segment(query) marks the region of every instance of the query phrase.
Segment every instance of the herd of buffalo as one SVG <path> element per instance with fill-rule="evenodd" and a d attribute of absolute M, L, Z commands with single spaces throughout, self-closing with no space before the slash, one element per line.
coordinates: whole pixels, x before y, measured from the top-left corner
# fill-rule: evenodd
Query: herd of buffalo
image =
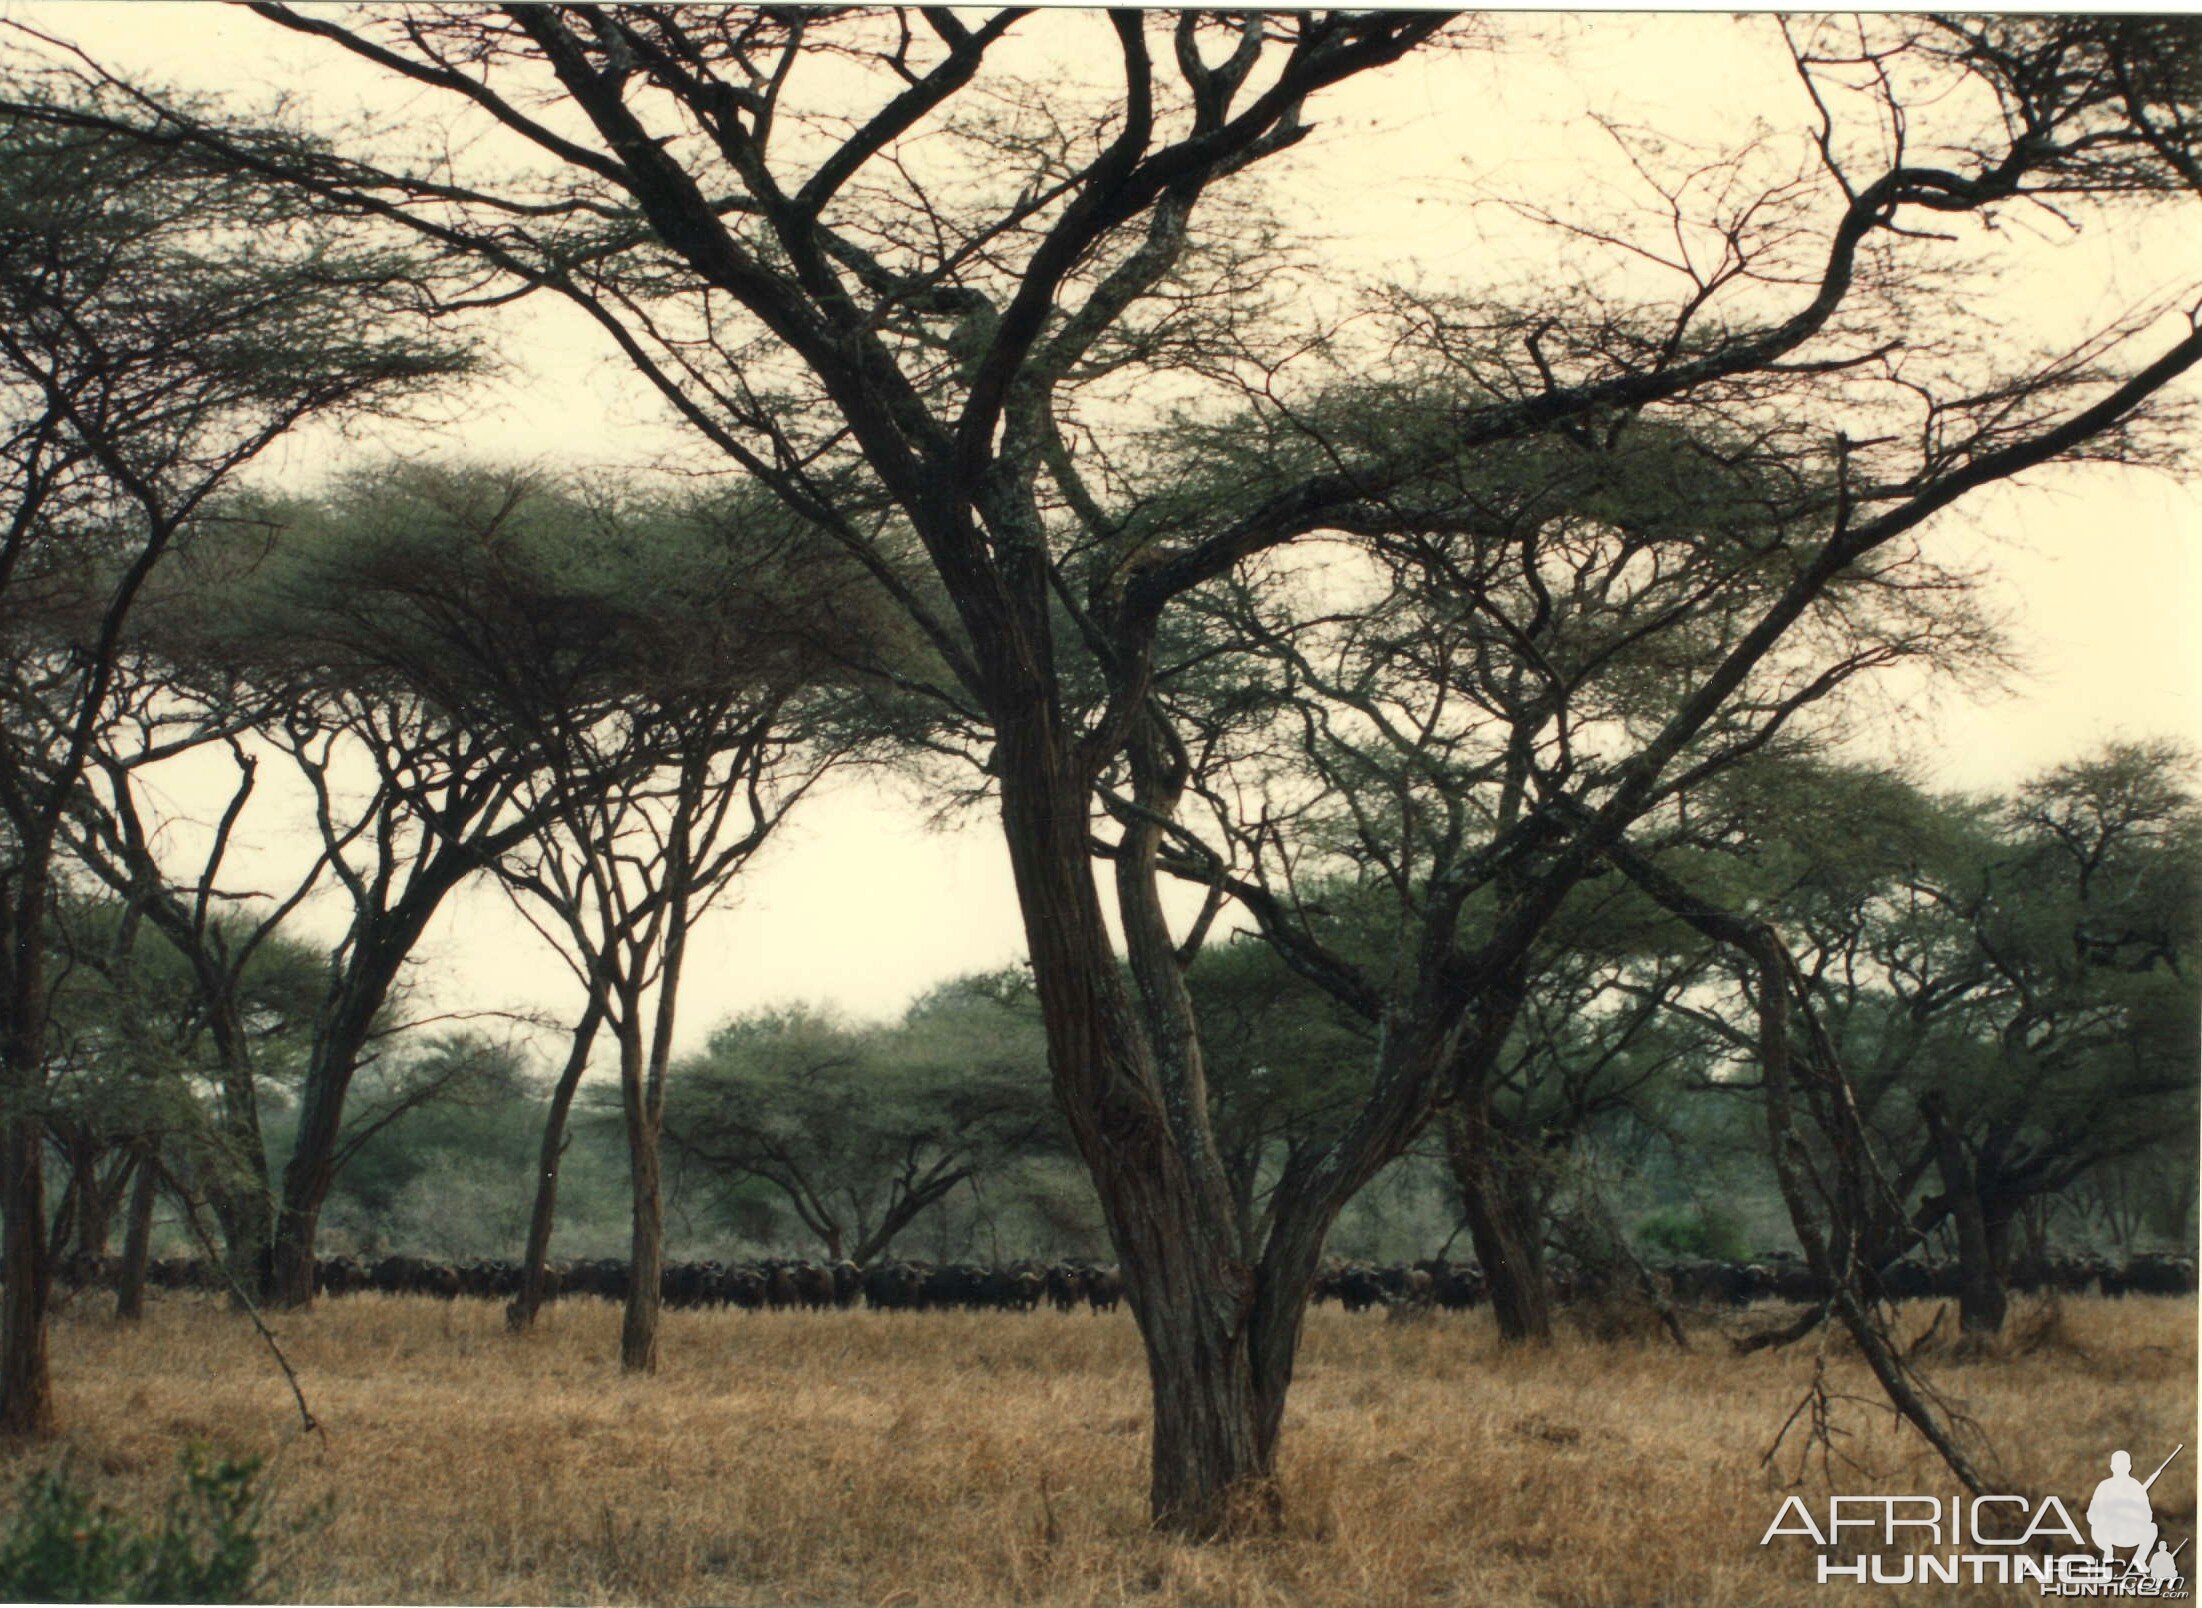
<path fill-rule="evenodd" d="M 1118 1269 L 1082 1260 L 985 1265 L 886 1261 L 870 1266 L 775 1258 L 731 1263 L 682 1261 L 663 1269 L 662 1300 L 673 1308 L 728 1306 L 749 1309 L 999 1310 L 1029 1312 L 1045 1303 L 1061 1310 L 1115 1311 L 1123 1295 Z M 335 1297 L 367 1293 L 510 1299 L 520 1291 L 521 1267 L 507 1260 L 435 1261 L 399 1254 L 367 1262 L 340 1254 L 317 1262 L 316 1292 Z M 1318 1304 L 1335 1300 L 1350 1312 L 1402 1306 L 1465 1310 L 1484 1302 L 1488 1284 L 1475 1263 L 1427 1260 L 1411 1264 L 1332 1263 L 1318 1278 L 1313 1297 Z M 2180 1295 L 2196 1290 L 2196 1264 L 2192 1257 L 2150 1252 L 2115 1261 L 2095 1254 L 2018 1259 L 2008 1280 L 2012 1289 L 2026 1293 Z M 1683 1260 L 1651 1269 L 1666 1295 L 1684 1305 L 1742 1307 L 1761 1300 L 1812 1302 L 1819 1294 L 1815 1276 L 1794 1254 L 1774 1253 L 1752 1261 Z M 629 1269 L 621 1259 L 597 1259 L 554 1264 L 545 1269 L 544 1297 L 627 1297 Z M 1882 1286 L 1894 1299 L 1948 1297 L 1958 1293 L 1955 1262 L 1905 1259 L 1883 1271 Z M 227 1287 L 220 1270 L 198 1259 L 163 1259 L 149 1265 L 146 1282 L 158 1289 L 219 1291 Z M 1551 1294 L 1560 1303 L 1610 1294 L 1614 1280 L 1559 1257 L 1545 1270 Z M 58 1269 L 65 1286 L 82 1287 L 113 1282 L 114 1260 L 75 1257 Z"/>
<path fill-rule="evenodd" d="M 1664 1296 L 1681 1305 L 1743 1307 L 1762 1300 L 1815 1303 L 1823 1293 L 1816 1275 L 1795 1253 L 1775 1252 L 1751 1261 L 1698 1259 L 1673 1261 L 1646 1269 Z M 2018 1259 L 2009 1275 L 2008 1287 L 2021 1293 L 2178 1295 L 2195 1292 L 2198 1275 L 2194 1258 L 2148 1251 L 2116 1261 L 2094 1254 Z M 1316 1283 L 1315 1300 L 1337 1299 L 1349 1312 L 1400 1305 L 1432 1305 L 1449 1310 L 1470 1310 L 1486 1298 L 1484 1271 L 1474 1263 L 1422 1262 L 1381 1267 L 1358 1264 L 1327 1268 Z M 1893 1299 L 1955 1298 L 1959 1293 L 1959 1266 L 1953 1261 L 1904 1259 L 1881 1271 L 1880 1286 Z M 1545 1270 L 1549 1292 L 1561 1304 L 1611 1295 L 1622 1284 L 1612 1272 L 1558 1258 Z"/>

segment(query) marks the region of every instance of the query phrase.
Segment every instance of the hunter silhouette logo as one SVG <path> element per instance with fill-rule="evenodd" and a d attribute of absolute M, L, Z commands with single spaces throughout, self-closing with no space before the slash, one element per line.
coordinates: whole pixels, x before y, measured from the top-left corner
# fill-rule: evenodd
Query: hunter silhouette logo
<path fill-rule="evenodd" d="M 2177 1584 L 2176 1550 L 2159 1541 L 2159 1531 L 2147 1492 L 2184 1447 L 2182 1442 L 2145 1482 L 2132 1478 L 2130 1455 L 2122 1449 L 2114 1452 L 2110 1460 L 2111 1476 L 2099 1482 L 2085 1512 L 2092 1540 L 2101 1551 L 2104 1564 L 2116 1563 L 2119 1549 L 2132 1548 L 2127 1575 L 2142 1575 L 2155 1582 L 2167 1579 Z"/>
<path fill-rule="evenodd" d="M 2148 1492 L 2185 1447 L 2180 1442 L 2144 1481 L 2133 1476 L 2131 1455 L 2122 1449 L 2109 1454 L 2109 1476 L 2098 1481 L 2079 1520 L 2056 1494 L 2036 1500 L 2014 1494 L 1986 1494 L 1968 1499 L 1913 1495 L 1835 1495 L 1828 1497 L 1824 1524 L 1803 1497 L 1788 1496 L 1761 1539 L 1762 1547 L 1785 1535 L 1814 1542 L 1819 1583 L 2035 1585 L 2044 1596 L 2183 1599 L 2189 1595 L 2177 1563 L 2185 1544 L 2165 1540 Z M 1874 1548 L 1844 1556 L 1846 1543 Z"/>

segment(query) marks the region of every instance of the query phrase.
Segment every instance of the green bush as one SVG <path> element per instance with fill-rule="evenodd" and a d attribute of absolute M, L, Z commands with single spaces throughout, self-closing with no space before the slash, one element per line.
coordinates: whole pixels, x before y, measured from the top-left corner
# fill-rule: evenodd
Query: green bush
<path fill-rule="evenodd" d="M 0 1545 L 0 1601 L 135 1603 L 249 1602 L 262 1585 L 264 1499 L 258 1488 L 261 1459 L 211 1460 L 203 1449 L 190 1446 L 180 1457 L 179 1479 L 156 1526 L 96 1502 L 73 1480 L 67 1463 L 28 1478 Z"/>
<path fill-rule="evenodd" d="M 1663 1207 L 1637 1222 L 1635 1236 L 1644 1249 L 1671 1257 L 1696 1258 L 1729 1261 L 1740 1260 L 1746 1255 L 1746 1238 L 1741 1218 L 1726 1206 L 1701 1205 Z"/>

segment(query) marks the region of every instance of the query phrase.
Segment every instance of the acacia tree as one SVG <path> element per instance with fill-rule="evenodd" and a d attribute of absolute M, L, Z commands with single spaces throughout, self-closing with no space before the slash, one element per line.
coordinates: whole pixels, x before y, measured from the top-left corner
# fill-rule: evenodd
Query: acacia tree
<path fill-rule="evenodd" d="M 82 896 L 58 900 L 49 932 L 57 950 L 51 968 L 56 981 L 49 998 L 48 1132 L 66 1179 L 49 1235 L 49 1257 L 69 1259 L 88 1272 L 107 1259 L 112 1227 L 126 1189 L 155 1170 L 154 1157 L 162 1132 L 173 1125 L 169 1111 L 178 1091 L 161 1076 L 166 1034 L 147 1017 L 162 1015 L 157 989 L 142 986 L 136 972 L 139 926 L 127 908 Z"/>
<path fill-rule="evenodd" d="M 1701 403 L 1693 420 L 1615 418 L 1597 431 L 1485 453 L 1442 497 L 1447 512 L 1329 544 L 1316 593 L 1303 565 L 1253 565 L 1194 602 L 1223 673 L 1166 682 L 1158 695 L 1200 743 L 1180 760 L 1199 809 L 1182 811 L 1161 853 L 1166 868 L 1239 897 L 1283 959 L 1375 1030 L 1403 1019 L 1435 1024 L 1422 1053 L 1450 1058 L 1418 1100 L 1444 1112 L 1447 1149 L 1504 1334 L 1522 1340 L 1550 1332 L 1541 1243 L 1558 1160 L 1586 1124 L 1672 1064 L 1649 1043 L 1668 1032 L 1664 1007 L 1705 965 L 1701 944 L 1673 949 L 1673 924 L 1630 895 L 1551 876 L 1556 836 L 1537 842 L 1538 818 L 1606 793 L 1671 721 L 1703 664 L 1732 658 L 1796 579 L 1801 547 L 1828 512 L 1834 477 L 1810 463 L 1776 417 L 1748 428 Z M 1891 662 L 1976 652 L 1981 628 L 1948 575 L 1916 553 L 1898 553 L 1833 579 L 1805 611 L 1788 647 L 1750 663 L 1720 707 L 1704 717 L 1627 820 L 1641 847 L 1688 841 L 1693 801 L 1731 767 L 1816 741 L 1844 684 Z M 1395 339 L 1392 383 L 1333 392 L 1265 432 L 1182 430 L 1183 450 L 1211 463 L 1251 458 L 1271 477 L 1300 457 L 1445 429 L 1448 394 L 1508 370 L 1445 313 Z M 1483 944 L 1530 900 L 1552 900 L 1480 1000 L 1459 993 Z M 1146 814 L 1138 798 L 1113 797 L 1127 822 Z M 1353 578 L 1350 605 L 1334 606 L 1342 573 Z M 1535 383 L 1532 356 L 1515 383 Z"/>
<path fill-rule="evenodd" d="M 222 1217 L 231 1248 L 263 1300 L 286 1306 L 311 1302 L 317 1219 L 340 1168 L 365 1129 L 346 1115 L 353 1081 L 394 1032 L 404 973 L 424 931 L 452 892 L 544 825 L 551 807 L 540 746 L 516 740 L 513 711 L 563 700 L 577 721 L 605 706 L 606 649 L 510 576 L 498 577 L 493 552 L 515 527 L 550 525 L 567 540 L 589 510 L 518 474 L 389 466 L 341 478 L 317 499 L 236 499 L 204 521 L 190 556 L 152 602 L 145 647 L 156 663 L 151 704 L 116 729 L 97 779 L 78 799 L 82 855 L 113 887 L 130 889 L 193 960 L 217 1021 L 256 951 L 308 897 L 334 891 L 347 907 L 346 928 L 327 958 L 300 1087 L 300 1116 L 270 1223 L 265 1174 L 244 1180 Z M 263 765 L 290 772 L 315 845 L 287 892 L 218 923 L 209 912 L 240 908 L 218 881 L 234 835 L 264 790 Z M 142 797 L 163 761 L 193 745 L 231 760 L 232 793 L 192 875 L 184 877 Z M 229 1109 L 238 1150 L 257 1156 L 261 1142 L 251 1095 L 255 1077 L 241 1034 L 223 1033 Z M 419 1086 L 397 1103 L 404 1108 L 433 1093 Z"/>
<path fill-rule="evenodd" d="M 658 706 L 617 724 L 616 735 L 593 731 L 573 761 L 591 777 L 585 788 L 554 781 L 566 803 L 555 812 L 559 833 L 507 854 L 506 878 L 549 911 L 615 1045 L 632 1195 L 628 1293 L 621 1334 L 621 1365 L 634 1371 L 656 1371 L 664 1235 L 661 1147 L 678 999 L 687 944 L 695 925 L 819 773 L 803 765 L 780 724 L 785 689 L 732 679 L 686 708 Z M 625 750 L 639 730 L 648 744 L 666 743 L 677 758 L 624 783 L 600 776 L 608 754 Z"/>
<path fill-rule="evenodd" d="M 500 606 L 528 619 L 550 613 L 599 660 L 596 698 L 518 694 L 501 674 L 494 717 L 506 740 L 535 767 L 524 796 L 536 829 L 501 855 L 499 873 L 581 982 L 588 1004 L 551 1108 L 527 1253 L 528 1277 L 508 1319 L 524 1330 L 541 1296 L 541 1258 L 547 1253 L 562 1127 L 594 1032 L 608 1031 L 615 1046 L 632 1194 L 628 1295 L 620 1345 L 626 1369 L 655 1371 L 664 1241 L 662 1141 L 683 964 L 693 929 L 793 807 L 852 746 L 822 687 L 819 665 L 863 616 L 828 625 L 845 601 L 846 567 L 766 506 L 736 498 L 629 511 L 620 539 L 558 553 L 532 587 L 511 585 L 516 563 L 507 541 Z"/>
<path fill-rule="evenodd" d="M 0 814 L 7 836 L 0 902 L 0 1062 L 5 1066 L 0 1198 L 7 1222 L 0 1324 L 0 1434 L 38 1434 L 52 1427 L 45 1349 L 46 1295 L 41 1158 L 48 999 L 46 932 L 56 888 L 55 849 L 108 708 L 134 606 L 193 513 L 237 471 L 300 421 L 389 409 L 468 368 L 463 350 L 420 334 L 413 290 L 429 276 L 418 253 L 362 250 L 332 239 L 310 196 L 256 182 L 199 155 L 62 124 L 117 111 L 114 101 L 10 73 L 0 99 L 0 430 L 0 594 L 6 602 L 5 718 L 0 720 Z"/>
<path fill-rule="evenodd" d="M 1813 1024 L 1812 1054 L 1839 1070 L 1843 1098 L 1810 1123 L 1816 1143 L 1860 1148 L 1856 1182 L 1873 1187 L 1828 1215 L 1830 1264 L 1876 1302 L 1887 1265 L 1942 1229 L 1958 1248 L 1961 1325 L 1983 1333 L 2001 1328 L 2018 1213 L 2186 1127 L 2193 1102 L 2191 1000 L 2181 979 L 2195 866 L 2186 759 L 2172 744 L 2119 745 L 2031 780 L 2010 797 L 1932 797 L 1900 775 L 1842 765 L 1750 767 L 1706 793 L 1692 815 L 1691 856 L 1667 863 L 1674 882 L 1709 910 L 1748 908 L 1775 924 L 1795 980 L 1793 1009 Z M 1758 984 L 1734 994 L 1673 1003 L 1739 1062 L 1761 1056 Z M 1825 1302 L 1754 1343 L 1787 1343 L 1828 1316 Z M 1713 1086 L 1761 1096 L 1764 1087 L 1737 1078 Z"/>
<path fill-rule="evenodd" d="M 1657 1126 L 1658 1096 L 1672 1090 L 1678 1069 L 1702 1059 L 1705 1035 L 1671 1011 L 1677 998 L 1699 981 L 1709 961 L 1702 945 L 1645 944 L 1630 954 L 1599 928 L 1629 919 L 1611 895 L 1578 906 L 1564 938 L 1533 965 L 1516 1029 L 1491 1066 L 1461 1083 L 1443 1114 L 1445 1149 L 1500 1336 L 1507 1341 L 1543 1341 L 1551 1332 L 1550 1290 L 1544 1250 L 1554 1197 L 1568 1177 L 1567 1162 L 1594 1125 L 1626 1112 Z"/>
<path fill-rule="evenodd" d="M 106 1258 L 108 1225 L 129 1188 L 123 1255 L 115 1273 L 119 1316 L 140 1316 L 153 1212 L 160 1189 L 212 1204 L 234 1251 L 265 1246 L 230 1227 L 267 1219 L 265 1153 L 256 1115 L 241 1132 L 236 1113 L 237 1065 L 279 1081 L 302 1062 L 323 956 L 308 945 L 256 932 L 248 921 L 224 917 L 200 929 L 148 911 L 172 898 L 165 886 L 122 878 L 128 895 L 71 898 L 56 914 L 62 956 L 53 997 L 55 1070 L 50 1082 L 51 1123 L 71 1176 L 53 1242 L 60 1251 L 62 1220 L 73 1216 L 80 1256 Z M 255 1264 L 235 1257 L 230 1269 L 234 1290 L 249 1290 Z M 219 990 L 209 990 L 206 967 L 218 955 L 225 965 Z M 82 840 L 71 832 L 71 857 L 83 865 Z"/>
<path fill-rule="evenodd" d="M 1800 965 L 1899 1194 L 1935 1183 L 1911 1217 L 1916 1229 L 1947 1222 L 1958 1250 L 1961 1328 L 1989 1334 L 2002 1330 L 2018 1215 L 2031 1201 L 2062 1194 L 2095 1169 L 2143 1152 L 2191 1126 L 2196 1088 L 2191 1048 L 2197 1025 L 2184 962 L 2192 952 L 2198 837 L 2187 759 L 2173 744 L 2121 744 L 2032 778 L 2009 799 L 1914 803 L 1929 822 L 1866 888 L 1835 911 L 1803 912 Z"/>
<path fill-rule="evenodd" d="M 1261 372 L 1311 331 L 1284 305 L 1258 341 L 1227 310 L 1256 303 L 1243 253 L 1216 250 L 1240 176 L 1300 144 L 1310 101 L 1447 33 L 1441 16 L 1366 13 L 1053 19 L 1107 38 L 1107 70 L 1077 88 L 1020 84 L 1003 58 L 1022 17 L 537 6 L 345 20 L 265 4 L 262 14 L 433 93 L 498 140 L 448 139 L 418 168 L 274 127 L 241 131 L 164 102 L 117 121 L 152 141 L 210 152 L 468 256 L 515 292 L 544 291 L 574 302 L 686 422 L 862 564 L 929 643 L 944 718 L 980 740 L 1023 908 L 1057 1096 L 1096 1185 L 1148 1353 L 1155 1408 L 1150 1504 L 1159 1523 L 1202 1536 L 1275 1513 L 1275 1450 L 1308 1288 L 1337 1209 L 1417 1134 L 1465 1048 L 1500 1039 L 1526 954 L 1569 891 L 1677 780 L 1675 765 L 1836 581 L 1973 490 L 2057 459 L 2132 452 L 2145 405 L 2202 356 L 2189 320 L 2138 359 L 2139 319 L 2085 349 L 2014 365 L 1958 299 L 1902 296 L 1935 249 L 1920 224 L 1979 243 L 1996 210 L 2045 194 L 2066 210 L 2175 182 L 2190 121 L 2184 76 L 2127 71 L 2154 46 L 2119 21 L 1869 24 L 1863 43 L 1799 44 L 1801 144 L 1818 166 L 1669 196 L 1686 241 L 1669 302 L 1530 301 L 1479 320 L 1531 354 L 1530 376 L 1469 372 L 1425 430 L 1328 451 L 1187 500 L 1138 479 L 1103 399 L 1165 382 L 1292 400 Z M 1158 642 L 1188 596 L 1315 532 L 1449 528 L 1461 482 L 1446 472 L 1515 443 L 1596 433 L 1642 413 L 1780 413 L 1830 469 L 1828 495 L 1783 533 L 1781 570 L 1713 649 L 1676 666 L 1666 710 L 1614 761 L 1552 787 L 1526 772 L 1519 810 L 1465 880 L 1511 879 L 1493 920 L 1385 1020 L 1384 1050 L 1358 1115 L 1284 1187 L 1263 1255 L 1249 1261 L 1210 1129 L 1198 1027 L 1158 879 L 1189 767 L 1157 690 Z M 1088 826 L 1104 781 L 1130 821 L 1110 850 L 1131 973 L 1116 966 Z M 1934 346 L 1895 363 L 1887 333 L 1933 326 Z M 980 159 L 946 169 L 921 149 L 927 134 Z"/>
<path fill-rule="evenodd" d="M 301 958 L 298 945 L 280 935 L 284 924 L 318 887 L 327 868 L 327 847 L 278 899 L 225 886 L 239 829 L 259 789 L 263 748 L 251 740 L 258 723 L 273 718 L 284 699 L 225 676 L 197 677 L 162 640 L 164 623 L 206 613 L 210 588 L 189 582 L 153 585 L 132 635 L 132 655 L 119 674 L 111 714 L 98 731 L 93 756 L 64 824 L 72 859 L 159 935 L 158 952 L 176 957 L 187 970 L 194 1003 L 192 1049 L 210 1062 L 214 1097 L 198 1145 L 178 1163 L 221 1227 L 233 1298 L 265 1290 L 274 1226 L 268 1157 L 260 1116 L 263 1044 L 288 1041 L 313 1008 L 269 1010 L 266 961 L 290 981 Z M 230 791 L 190 863 L 163 813 L 149 805 L 147 789 L 167 762 L 190 753 L 202 762 L 217 749 L 230 763 Z"/>
<path fill-rule="evenodd" d="M 704 1173 L 725 1191 L 762 1181 L 776 1192 L 829 1259 L 869 1265 L 929 1210 L 1006 1160 L 1044 1153 L 1055 1134 L 1033 1082 L 1042 1058 L 1036 1017 L 1026 1001 L 984 997 L 977 988 L 951 984 L 924 999 L 895 1027 L 861 1027 L 798 1008 L 759 1012 L 732 1020 L 715 1033 L 704 1052 L 680 1069 L 665 1132 L 685 1171 Z"/>
<path fill-rule="evenodd" d="M 300 669 L 294 660 L 255 686 L 253 674 L 194 696 L 168 675 L 203 675 L 207 665 L 167 662 L 132 721 L 115 723 L 70 811 L 73 856 L 139 910 L 190 965 L 218 1077 L 217 1140 L 192 1169 L 221 1228 L 236 1297 L 300 1306 L 312 1300 L 315 1230 L 321 1206 L 357 1135 L 345 1114 L 351 1080 L 405 1024 L 395 1018 L 402 973 L 426 923 L 461 880 L 485 867 L 479 844 L 514 830 L 498 782 L 507 762 L 401 691 L 359 683 L 339 689 L 317 672 L 275 687 Z M 332 952 L 318 955 L 307 1052 L 298 1071 L 302 1119 L 276 1198 L 260 1111 L 262 1091 L 275 1069 L 261 1065 L 251 977 L 300 906 L 333 883 L 353 906 L 349 927 Z M 291 760 L 304 780 L 317 851 L 278 897 L 225 889 L 225 867 L 270 755 Z M 231 792 L 195 866 L 182 864 L 172 825 L 146 805 L 164 760 L 217 749 L 231 762 Z M 194 588 L 148 609 L 204 608 L 205 591 Z M 345 773 L 362 767 L 377 780 L 361 792 L 346 789 Z M 255 637 L 256 655 L 281 639 L 272 634 Z"/>

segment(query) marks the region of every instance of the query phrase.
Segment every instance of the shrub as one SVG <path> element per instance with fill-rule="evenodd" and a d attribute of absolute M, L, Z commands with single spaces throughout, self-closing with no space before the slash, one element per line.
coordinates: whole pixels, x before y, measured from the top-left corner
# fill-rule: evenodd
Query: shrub
<path fill-rule="evenodd" d="M 259 1489 L 260 1458 L 213 1460 L 197 1446 L 186 1448 L 179 1459 L 179 1478 L 156 1525 L 95 1502 L 74 1480 L 67 1462 L 28 1478 L 0 1545 L 0 1601 L 142 1603 L 249 1602 L 262 1585 L 264 1498 Z"/>
<path fill-rule="evenodd" d="M 1731 1261 L 1741 1260 L 1747 1252 L 1742 1218 L 1724 1205 L 1666 1206 L 1641 1219 L 1636 1226 L 1635 1237 L 1647 1250 L 1669 1256 Z"/>

